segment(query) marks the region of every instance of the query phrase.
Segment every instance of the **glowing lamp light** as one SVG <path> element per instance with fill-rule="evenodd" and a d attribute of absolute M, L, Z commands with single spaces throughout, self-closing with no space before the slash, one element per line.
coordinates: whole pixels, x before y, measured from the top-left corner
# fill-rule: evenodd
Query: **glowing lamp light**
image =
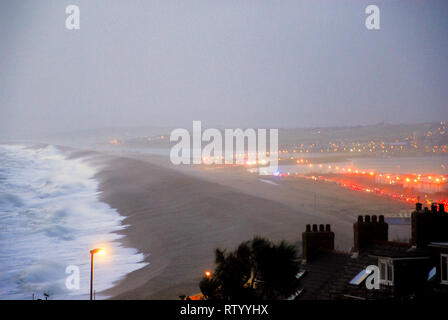
<path fill-rule="evenodd" d="M 92 250 L 89 252 L 93 255 L 94 254 L 104 255 L 105 254 L 105 250 L 101 248 L 97 248 Z"/>
<path fill-rule="evenodd" d="M 207 278 L 210 278 L 212 274 L 212 272 L 208 270 L 207 269 L 204 273 Z"/>
<path fill-rule="evenodd" d="M 90 249 L 91 259 L 91 269 L 90 288 L 90 300 L 93 300 L 93 280 L 94 262 L 94 255 L 96 254 L 103 255 L 105 254 L 105 250 L 101 248 L 96 248 L 91 250 Z"/>

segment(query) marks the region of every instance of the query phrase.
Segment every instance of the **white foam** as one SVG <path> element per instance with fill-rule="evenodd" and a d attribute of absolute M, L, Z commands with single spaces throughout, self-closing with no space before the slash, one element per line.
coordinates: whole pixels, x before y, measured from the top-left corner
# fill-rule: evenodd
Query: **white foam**
<path fill-rule="evenodd" d="M 121 222 L 124 219 L 118 212 L 99 200 L 98 182 L 94 177 L 97 170 L 82 159 L 68 159 L 56 148 L 52 146 L 34 149 L 23 146 L 0 145 L 0 269 L 0 299 L 31 299 L 33 295 L 42 298 L 43 292 L 49 292 L 54 299 L 80 299 L 87 298 L 90 290 L 90 255 L 89 250 L 95 247 L 103 247 L 107 250 L 105 256 L 95 256 L 95 291 L 99 292 L 110 287 L 128 273 L 144 266 L 144 256 L 134 249 L 123 247 L 118 240 L 121 236 L 114 232 L 124 228 Z M 67 276 L 65 268 L 71 264 L 80 267 L 80 290 L 67 290 L 65 283 Z"/>

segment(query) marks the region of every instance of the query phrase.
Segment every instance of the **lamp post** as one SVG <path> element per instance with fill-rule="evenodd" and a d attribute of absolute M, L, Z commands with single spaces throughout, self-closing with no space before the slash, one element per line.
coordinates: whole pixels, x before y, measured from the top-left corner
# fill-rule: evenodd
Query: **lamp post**
<path fill-rule="evenodd" d="M 95 253 L 102 254 L 104 253 L 104 250 L 100 248 L 96 248 L 91 250 L 90 249 L 91 259 L 91 271 L 90 288 L 90 300 L 93 300 L 93 283 L 94 265 L 94 255 Z"/>

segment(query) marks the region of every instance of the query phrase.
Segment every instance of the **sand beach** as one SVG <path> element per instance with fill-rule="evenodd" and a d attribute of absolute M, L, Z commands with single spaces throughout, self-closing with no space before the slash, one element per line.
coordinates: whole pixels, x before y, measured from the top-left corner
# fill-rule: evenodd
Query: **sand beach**
<path fill-rule="evenodd" d="M 144 254 L 147 266 L 130 273 L 113 287 L 103 293 L 114 299 L 178 299 L 180 295 L 191 295 L 199 292 L 198 283 L 205 270 L 214 268 L 214 251 L 217 247 L 231 249 L 256 235 L 264 236 L 275 241 L 286 240 L 297 244 L 300 250 L 301 234 L 307 224 L 330 224 L 336 235 L 336 250 L 349 251 L 353 242 L 353 223 L 359 214 L 384 214 L 411 211 L 410 204 L 390 200 L 371 194 L 363 194 L 326 183 L 300 179 L 289 179 L 275 180 L 275 177 L 258 176 L 241 167 L 173 166 L 166 157 L 130 153 L 117 155 L 82 152 L 71 152 L 72 157 L 82 156 L 101 168 L 97 176 L 100 181 L 101 199 L 126 217 L 123 221 L 127 228 L 121 231 L 123 245 L 135 248 Z M 410 235 L 408 226 L 390 225 L 390 239 L 408 239 Z"/>

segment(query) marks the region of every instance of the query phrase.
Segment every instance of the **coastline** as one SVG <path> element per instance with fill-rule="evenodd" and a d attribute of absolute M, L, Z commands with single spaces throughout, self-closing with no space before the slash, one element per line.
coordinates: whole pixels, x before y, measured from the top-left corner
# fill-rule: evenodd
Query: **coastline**
<path fill-rule="evenodd" d="M 261 182 L 258 176 L 236 169 L 193 168 L 171 167 L 164 158 L 147 155 L 111 155 L 94 152 L 95 156 L 90 159 L 102 167 L 96 176 L 100 183 L 100 200 L 107 203 L 125 217 L 123 224 L 128 226 L 118 233 L 125 235 L 120 240 L 124 246 L 135 248 L 145 256 L 146 266 L 128 274 L 114 286 L 102 293 L 113 299 L 177 299 L 181 295 L 191 295 L 199 292 L 199 281 L 204 271 L 214 267 L 214 251 L 217 247 L 231 249 L 256 235 L 264 236 L 275 241 L 284 240 L 299 244 L 306 224 L 329 223 L 336 235 L 336 248 L 346 252 L 353 244 L 353 224 L 358 214 L 383 214 L 386 207 L 391 211 L 407 209 L 406 204 L 396 203 L 370 195 L 362 195 L 330 185 L 318 185 L 307 181 L 285 182 L 278 186 Z M 391 226 L 391 238 L 407 236 L 400 226 Z M 319 202 L 317 210 L 312 208 L 314 192 L 319 192 Z M 76 151 L 71 155 L 86 156 L 91 152 Z"/>
<path fill-rule="evenodd" d="M 122 215 L 99 198 L 99 181 L 94 177 L 99 168 L 94 163 L 105 163 L 105 158 L 99 154 L 65 148 L 47 144 L 28 144 L 23 143 L 1 145 L 0 205 L 2 214 L 2 229 L 0 233 L 1 265 L 5 272 L 1 274 L 0 281 L 2 285 L 0 292 L 2 299 L 45 299 L 49 298 L 58 300 L 73 299 L 88 299 L 89 295 L 90 267 L 89 250 L 100 247 L 109 253 L 101 258 L 95 266 L 100 268 L 101 276 L 95 280 L 95 294 L 100 299 L 108 298 L 99 293 L 112 286 L 130 272 L 142 266 L 143 255 L 137 253 L 134 249 L 123 246 L 118 231 L 122 229 Z M 66 275 L 71 272 L 73 278 Z"/>

